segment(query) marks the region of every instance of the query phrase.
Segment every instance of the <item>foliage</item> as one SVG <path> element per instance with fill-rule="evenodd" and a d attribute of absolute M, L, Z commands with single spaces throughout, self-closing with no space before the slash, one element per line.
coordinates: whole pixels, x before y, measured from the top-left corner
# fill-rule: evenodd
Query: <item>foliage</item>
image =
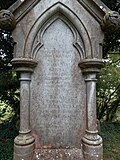
<path fill-rule="evenodd" d="M 13 160 L 13 149 L 14 143 L 13 139 L 18 135 L 18 129 L 17 129 L 15 121 L 16 121 L 14 118 L 14 122 L 12 118 L 12 120 L 3 124 L 0 124 L 0 130 L 2 130 L 2 132 L 0 132 L 0 160 Z"/>
<path fill-rule="evenodd" d="M 11 70 L 12 66 L 10 63 L 11 59 L 13 58 L 13 54 L 12 54 L 13 52 L 14 42 L 10 32 L 6 31 L 0 29 L 0 71 L 2 72 L 6 71 Z"/>
<path fill-rule="evenodd" d="M 120 28 L 118 28 L 118 30 L 113 33 L 105 33 L 105 36 L 103 50 L 103 56 L 106 60 L 105 66 L 98 75 L 97 90 L 97 116 L 99 120 L 101 120 L 110 121 L 115 120 L 117 111 L 120 106 L 120 35 Z M 104 4 L 105 2 L 107 6 L 113 10 L 114 10 L 118 11 L 120 6 L 120 1 L 118 0 L 114 0 L 106 1 L 108 0 L 103 0 Z"/>
<path fill-rule="evenodd" d="M 120 122 L 105 123 L 105 122 L 101 124 L 101 136 L 102 136 L 104 140 L 103 145 L 104 149 L 103 151 L 104 155 L 103 153 L 104 160 L 120 160 L 120 143 L 118 143 L 120 140 Z"/>
<path fill-rule="evenodd" d="M 120 55 L 110 55 L 108 61 L 107 59 L 105 68 L 103 68 L 98 76 L 100 76 L 99 77 L 97 85 L 97 115 L 99 120 L 104 119 L 106 121 L 111 121 L 115 119 L 116 114 L 118 107 L 119 109 L 120 103 Z"/>
<path fill-rule="evenodd" d="M 114 31 L 116 32 L 110 33 L 105 33 L 105 36 L 103 50 L 103 56 L 104 58 L 108 58 L 108 54 L 110 53 L 111 55 L 111 53 L 120 54 L 120 28 L 119 26 L 118 30 Z M 120 12 L 120 0 L 108 0 L 110 1 L 106 0 L 102 0 L 111 10 L 118 11 Z"/>
<path fill-rule="evenodd" d="M 0 103 L 0 124 L 1 124 L 7 120 L 8 120 L 13 117 L 14 113 L 12 108 L 9 106 L 8 108 L 7 105 L 5 103 L 1 102 Z"/>
<path fill-rule="evenodd" d="M 102 2 L 106 4 L 111 10 L 116 10 L 117 11 L 119 7 L 120 0 L 108 0 L 110 1 L 106 0 L 102 0 Z"/>
<path fill-rule="evenodd" d="M 14 143 L 13 140 L 7 140 L 7 141 L 3 143 L 1 141 L 0 144 L 0 159 L 3 160 L 13 160 L 13 153 L 12 155 Z"/>
<path fill-rule="evenodd" d="M 6 9 L 15 2 L 18 0 L 0 0 L 0 8 L 5 9 Z"/>
<path fill-rule="evenodd" d="M 107 34 L 109 33 L 105 33 L 105 36 L 103 50 L 103 58 L 108 58 L 108 55 L 111 54 L 116 54 L 114 55 L 119 54 L 120 54 L 120 28 L 119 26 L 118 30 L 117 30 L 113 33 L 109 34 L 111 33 Z"/>
<path fill-rule="evenodd" d="M 18 129 L 16 125 L 17 120 L 18 122 L 19 116 L 19 84 L 18 77 L 12 67 L 11 60 L 13 57 L 13 52 L 14 44 L 15 44 L 11 35 L 11 33 L 0 29 L 0 123 L 0 160 L 12 160 L 13 158 L 13 147 L 14 139 L 18 134 Z M 0 8 L 4 8 L 5 9 L 9 7 L 15 0 L 3 0 L 5 1 L 0 1 Z"/>
<path fill-rule="evenodd" d="M 13 149 L 13 140 L 18 134 L 18 130 L 16 127 L 16 121 L 18 120 L 19 106 L 19 89 L 18 91 L 19 86 L 19 82 L 16 74 L 13 68 L 12 67 L 11 60 L 13 57 L 13 52 L 14 42 L 10 32 L 5 32 L 7 31 L 0 30 L 0 160 L 11 160 L 13 159 L 12 155 Z"/>
<path fill-rule="evenodd" d="M 18 112 L 19 100 L 19 92 L 18 90 L 19 86 L 19 82 L 16 74 L 13 68 L 12 67 L 11 60 L 13 57 L 13 52 L 14 42 L 10 32 L 5 31 L 1 30 L 0 31 L 0 73 L 1 71 L 0 78 L 0 102 L 2 105 L 3 101 L 6 105 L 6 110 L 8 106 L 12 107 L 16 112 Z"/>

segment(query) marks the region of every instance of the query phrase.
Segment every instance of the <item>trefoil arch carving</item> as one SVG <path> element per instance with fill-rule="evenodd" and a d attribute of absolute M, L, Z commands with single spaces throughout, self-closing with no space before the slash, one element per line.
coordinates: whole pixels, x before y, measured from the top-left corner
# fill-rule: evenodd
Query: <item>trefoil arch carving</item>
<path fill-rule="evenodd" d="M 80 56 L 80 59 L 84 59 L 87 58 L 87 54 L 91 55 L 92 57 L 92 47 L 90 38 L 86 28 L 80 19 L 67 7 L 63 4 L 59 2 L 52 6 L 41 15 L 39 17 L 34 24 L 31 29 L 27 37 L 24 49 L 24 56 L 27 57 L 35 59 L 36 57 L 37 52 L 44 44 L 43 40 L 43 36 L 48 27 L 52 24 L 58 19 L 62 20 L 69 28 L 70 29 L 72 33 L 74 38 L 73 45 L 77 50 Z"/>

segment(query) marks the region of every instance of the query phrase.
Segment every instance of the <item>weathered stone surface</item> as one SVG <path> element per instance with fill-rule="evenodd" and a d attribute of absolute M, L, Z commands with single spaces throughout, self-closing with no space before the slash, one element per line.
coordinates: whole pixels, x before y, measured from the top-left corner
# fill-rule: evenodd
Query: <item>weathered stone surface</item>
<path fill-rule="evenodd" d="M 22 18 L 18 24 L 17 22 L 17 26 L 16 29 L 13 33 L 14 38 L 15 36 L 15 40 L 16 42 L 18 38 L 19 40 L 19 44 L 16 49 L 17 56 L 16 54 L 15 57 L 28 57 L 32 58 L 31 47 L 34 39 L 39 29 L 43 27 L 43 23 L 44 24 L 52 17 L 54 18 L 55 15 L 60 13 L 60 17 L 66 16 L 67 21 L 69 21 L 76 27 L 79 32 L 79 33 L 83 40 L 85 47 L 85 54 L 86 54 L 84 58 L 91 58 L 95 57 L 96 58 L 101 58 L 102 52 L 102 47 L 101 45 L 104 37 L 103 33 L 100 28 L 99 20 L 103 21 L 101 19 L 103 12 L 101 13 L 99 9 L 99 13 L 97 18 L 95 15 L 97 13 L 94 13 L 94 19 L 93 17 L 89 12 L 89 6 L 85 6 L 87 7 L 87 9 L 83 6 L 80 4 L 85 2 L 83 2 L 64 0 L 65 1 L 62 0 L 58 2 L 58 0 L 51 0 L 48 4 L 48 0 L 41 0 L 39 3 L 35 1 L 37 3 L 32 9 L 28 7 L 26 2 L 22 3 L 21 9 L 24 8 L 28 8 L 29 13 L 23 12 L 24 14 L 21 14 L 20 6 L 18 9 L 19 12 L 15 11 L 17 17 Z M 20 17 L 24 15 L 25 14 L 27 16 Z M 33 3 L 31 1 L 31 6 Z M 97 36 L 98 37 L 100 38 L 98 40 Z M 96 33 L 97 31 L 97 35 L 96 37 Z M 92 6 L 92 5 L 93 4 L 89 5 Z M 95 20 L 96 17 L 97 20 Z M 91 2 L 86 2 L 89 3 Z M 48 10 L 46 9 L 49 8 Z M 80 14 L 83 13 L 85 14 Z"/>
<path fill-rule="evenodd" d="M 35 153 L 33 159 L 34 160 L 39 160 L 37 159 L 42 160 L 79 160 L 77 159 L 82 160 L 84 160 L 83 155 L 81 149 L 74 148 L 72 149 L 47 149 L 37 150 L 36 148 Z"/>
<path fill-rule="evenodd" d="M 36 57 L 38 61 L 38 65 L 36 68 L 32 77 L 31 86 L 31 112 L 30 110 L 31 116 L 31 122 L 32 130 L 38 135 L 40 135 L 40 141 L 41 145 L 52 144 L 50 145 L 59 144 L 63 148 L 70 146 L 79 147 L 81 143 L 80 139 L 83 134 L 81 130 L 85 131 L 85 122 L 86 120 L 84 115 L 86 114 L 85 109 L 85 100 L 86 96 L 85 89 L 85 84 L 79 66 L 78 66 L 80 59 L 79 53 L 73 45 L 74 41 L 74 36 L 72 32 L 68 26 L 62 20 L 58 19 L 52 23 L 46 31 L 43 36 L 43 46 L 39 49 L 35 49 L 37 50 Z M 69 37 L 66 36 L 69 35 Z"/>
<path fill-rule="evenodd" d="M 25 0 L 24 2 L 18 1 L 9 9 L 15 14 L 17 25 L 13 33 L 14 38 L 18 43 L 15 50 L 14 58 L 12 61 L 15 66 L 17 71 L 19 71 L 21 76 L 20 81 L 21 94 L 20 109 L 21 116 L 20 117 L 20 134 L 15 138 L 14 155 L 14 160 L 38 160 L 36 159 L 46 160 L 102 160 L 102 138 L 98 135 L 96 115 L 96 74 L 103 65 L 102 58 L 102 46 L 104 34 L 101 28 L 105 14 L 105 10 L 110 10 L 98 0 L 97 1 L 91 0 L 86 0 L 82 1 L 78 0 L 70 1 L 72 0 Z"/>

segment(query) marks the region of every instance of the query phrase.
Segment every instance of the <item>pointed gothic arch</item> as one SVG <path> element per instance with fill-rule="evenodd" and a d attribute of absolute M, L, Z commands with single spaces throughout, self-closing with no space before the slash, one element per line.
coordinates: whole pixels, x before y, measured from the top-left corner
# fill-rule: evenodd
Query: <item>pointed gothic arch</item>
<path fill-rule="evenodd" d="M 76 14 L 63 4 L 59 2 L 58 2 L 45 11 L 44 13 L 40 15 L 31 28 L 30 32 L 28 34 L 24 48 L 24 57 L 28 57 L 33 58 L 35 59 L 36 51 L 43 46 L 42 35 L 43 35 L 45 30 L 54 22 L 57 20 L 55 19 L 61 19 L 69 28 L 72 32 L 74 36 L 74 40 L 73 44 L 76 49 L 77 49 L 81 59 L 84 59 L 88 57 L 87 55 L 91 55 L 92 58 L 92 47 L 90 37 L 88 33 L 86 28 L 83 23 Z M 40 33 L 40 38 L 38 38 L 38 36 Z"/>

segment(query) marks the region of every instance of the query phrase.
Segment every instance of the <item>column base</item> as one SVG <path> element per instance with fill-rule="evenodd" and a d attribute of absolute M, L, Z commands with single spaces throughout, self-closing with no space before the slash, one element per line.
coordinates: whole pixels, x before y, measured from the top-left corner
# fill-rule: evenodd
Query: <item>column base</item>
<path fill-rule="evenodd" d="M 34 153 L 35 145 L 35 141 L 34 137 L 33 137 L 29 134 L 21 134 L 15 138 L 14 143 L 14 156 L 13 160 L 32 160 Z"/>
<path fill-rule="evenodd" d="M 92 132 L 94 131 L 86 131 L 86 135 L 84 136 L 82 140 L 83 144 L 83 149 L 84 159 L 87 160 L 103 160 L 103 144 L 101 136 L 100 137 L 97 133 L 99 132 L 97 131 Z"/>
<path fill-rule="evenodd" d="M 13 160 L 32 160 L 33 159 L 34 151 L 34 143 L 29 145 L 23 146 L 19 146 L 15 144 L 14 145 L 14 156 Z"/>

